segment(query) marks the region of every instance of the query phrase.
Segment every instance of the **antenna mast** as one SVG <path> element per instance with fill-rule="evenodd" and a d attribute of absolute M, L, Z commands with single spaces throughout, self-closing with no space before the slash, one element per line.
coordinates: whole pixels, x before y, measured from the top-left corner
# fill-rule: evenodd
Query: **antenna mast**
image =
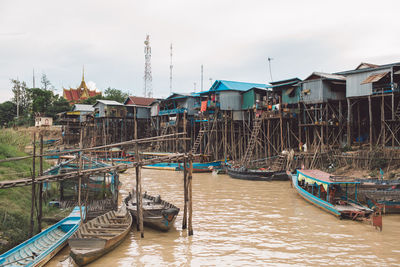
<path fill-rule="evenodd" d="M 203 90 L 203 65 L 201 65 L 201 93 Z"/>
<path fill-rule="evenodd" d="M 35 86 L 35 76 L 34 67 L 33 69 L 33 88 L 37 88 Z"/>
<path fill-rule="evenodd" d="M 152 85 L 152 81 L 151 62 L 151 50 L 149 36 L 148 34 L 146 37 L 146 39 L 144 42 L 145 46 L 144 50 L 145 58 L 145 62 L 144 81 L 144 97 L 151 97 L 153 96 Z"/>
<path fill-rule="evenodd" d="M 172 63 L 173 49 L 172 43 L 171 42 L 170 49 L 170 95 L 172 92 L 172 73 L 173 67 Z"/>
<path fill-rule="evenodd" d="M 271 64 L 271 60 L 273 60 L 273 58 L 268 57 L 269 67 L 269 69 L 271 81 L 273 81 L 272 75 Z"/>

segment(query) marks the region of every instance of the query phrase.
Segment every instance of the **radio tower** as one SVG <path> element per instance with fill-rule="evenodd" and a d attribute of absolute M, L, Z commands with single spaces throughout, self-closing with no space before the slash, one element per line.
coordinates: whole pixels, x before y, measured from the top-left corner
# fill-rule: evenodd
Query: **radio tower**
<path fill-rule="evenodd" d="M 151 97 L 153 96 L 152 87 L 152 81 L 151 62 L 151 50 L 149 36 L 148 34 L 146 37 L 146 39 L 144 42 L 145 46 L 144 50 L 145 58 L 145 63 L 144 82 L 144 97 Z"/>
<path fill-rule="evenodd" d="M 173 67 L 172 62 L 172 55 L 173 55 L 172 51 L 173 49 L 172 44 L 171 42 L 170 51 L 170 95 L 172 92 L 172 71 Z"/>

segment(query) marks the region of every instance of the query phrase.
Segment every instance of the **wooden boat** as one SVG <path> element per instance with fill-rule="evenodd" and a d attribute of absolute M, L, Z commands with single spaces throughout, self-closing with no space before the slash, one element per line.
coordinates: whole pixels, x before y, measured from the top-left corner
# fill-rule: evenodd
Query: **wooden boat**
<path fill-rule="evenodd" d="M 117 247 L 124 239 L 128 234 L 132 225 L 132 217 L 129 211 L 127 210 L 125 205 L 123 205 L 119 211 L 110 211 L 103 215 L 99 216 L 80 226 L 78 230 L 67 240 L 71 249 L 70 255 L 77 265 L 83 266 L 97 259 Z"/>
<path fill-rule="evenodd" d="M 43 266 L 67 244 L 67 239 L 78 229 L 80 222 L 80 212 L 79 207 L 75 207 L 69 216 L 50 227 L 26 241 L 8 251 L 0 256 L 0 266 Z"/>
<path fill-rule="evenodd" d="M 203 162 L 205 163 L 194 162 L 192 165 L 192 171 L 193 173 L 212 172 L 214 168 L 215 169 L 221 168 L 221 166 L 223 162 L 221 161 L 214 161 L 212 162 Z M 180 163 L 179 166 L 179 170 L 181 170 L 181 172 L 184 168 L 183 163 Z M 187 164 L 187 168 L 189 168 L 189 164 Z"/>
<path fill-rule="evenodd" d="M 178 171 L 179 169 L 179 163 L 155 163 L 157 164 L 145 165 L 141 168 L 148 169 L 165 170 Z"/>
<path fill-rule="evenodd" d="M 384 214 L 395 213 L 400 213 L 400 185 L 395 185 L 388 189 L 366 190 L 360 192 L 365 198 L 367 205 L 371 208 L 379 208 Z"/>
<path fill-rule="evenodd" d="M 292 181 L 293 185 L 300 195 L 302 197 L 309 202 L 326 211 L 340 218 L 356 220 L 361 220 L 365 218 L 369 218 L 372 214 L 373 210 L 360 204 L 357 199 L 357 187 L 360 183 L 353 180 L 335 179 L 328 173 L 318 170 L 297 170 L 296 174 L 292 175 Z M 349 199 L 349 188 L 354 188 L 354 199 Z"/>
<path fill-rule="evenodd" d="M 239 167 L 237 168 L 230 165 L 226 165 L 226 170 L 229 176 L 232 178 L 247 180 L 262 181 L 280 181 L 289 180 L 289 177 L 285 171 L 264 170 L 256 169 L 248 169 L 244 167 Z"/>
<path fill-rule="evenodd" d="M 142 195 L 143 203 L 143 221 L 145 225 L 160 231 L 169 231 L 173 225 L 178 214 L 180 209 L 168 202 L 162 200 L 160 196 L 156 197 L 151 196 L 146 193 Z M 134 219 L 137 219 L 137 214 L 136 195 L 133 190 L 133 194 L 129 193 L 128 197 L 126 197 L 124 201 L 128 209 L 131 213 Z"/>

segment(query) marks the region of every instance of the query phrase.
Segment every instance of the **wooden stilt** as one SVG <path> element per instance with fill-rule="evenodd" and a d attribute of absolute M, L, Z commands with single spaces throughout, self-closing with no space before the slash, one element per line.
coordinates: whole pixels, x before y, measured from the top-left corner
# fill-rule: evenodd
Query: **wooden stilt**
<path fill-rule="evenodd" d="M 370 149 L 372 152 L 373 142 L 373 126 L 372 109 L 372 102 L 370 94 L 368 97 L 369 107 L 369 127 L 370 127 L 369 129 Z M 350 109 L 349 108 L 349 113 L 351 113 Z"/>
<path fill-rule="evenodd" d="M 32 186 L 31 205 L 30 225 L 29 234 L 30 238 L 31 237 L 33 236 L 34 226 L 34 210 L 36 198 L 35 197 L 35 175 L 36 147 L 36 134 L 34 131 L 33 136 L 33 148 L 32 167 Z"/>
<path fill-rule="evenodd" d="M 39 212 L 37 220 L 38 220 L 38 232 L 41 232 L 42 228 L 41 229 L 42 213 L 42 205 L 43 187 L 43 183 L 40 183 L 39 186 Z M 42 176 L 43 174 L 43 135 L 44 134 L 40 133 L 40 156 L 39 175 Z"/>
<path fill-rule="evenodd" d="M 183 163 L 184 165 L 184 179 L 183 183 L 184 187 L 184 209 L 183 214 L 182 229 L 186 229 L 187 227 L 187 204 L 188 196 L 187 198 L 188 191 L 187 182 L 188 184 L 187 177 L 188 173 L 187 168 L 187 155 L 185 155 Z"/>
<path fill-rule="evenodd" d="M 347 146 L 351 146 L 352 142 L 351 143 L 352 138 L 351 133 L 351 113 L 352 115 L 351 106 L 351 102 L 350 98 L 347 98 L 348 113 L 347 120 Z"/>
<path fill-rule="evenodd" d="M 188 183 L 188 195 L 187 193 L 188 199 L 188 234 L 189 236 L 193 235 L 192 220 L 192 182 L 193 164 L 193 158 L 191 152 L 189 155 L 189 164 Z"/>

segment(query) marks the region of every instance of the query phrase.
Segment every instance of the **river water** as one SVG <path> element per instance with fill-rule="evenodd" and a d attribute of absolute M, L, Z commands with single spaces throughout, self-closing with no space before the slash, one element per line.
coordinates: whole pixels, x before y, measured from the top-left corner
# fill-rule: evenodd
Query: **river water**
<path fill-rule="evenodd" d="M 136 230 L 132 231 L 127 239 L 116 249 L 88 266 L 225 266 L 283 266 L 294 265 L 298 266 L 343 265 L 374 266 L 400 266 L 400 215 L 388 215 L 383 218 L 383 231 L 379 232 L 369 224 L 338 219 L 303 200 L 291 186 L 289 182 L 264 182 L 233 179 L 226 175 L 193 174 L 193 224 L 194 236 L 188 237 L 186 230 L 181 230 L 183 205 L 183 172 L 149 170 L 142 170 L 142 189 L 153 195 L 157 195 L 181 208 L 173 230 L 167 233 L 161 233 L 145 227 L 144 237 L 142 240 Z M 121 195 L 125 196 L 135 185 L 135 174 L 133 168 L 120 176 L 122 184 Z M 74 266 L 67 247 L 46 266 Z"/>

